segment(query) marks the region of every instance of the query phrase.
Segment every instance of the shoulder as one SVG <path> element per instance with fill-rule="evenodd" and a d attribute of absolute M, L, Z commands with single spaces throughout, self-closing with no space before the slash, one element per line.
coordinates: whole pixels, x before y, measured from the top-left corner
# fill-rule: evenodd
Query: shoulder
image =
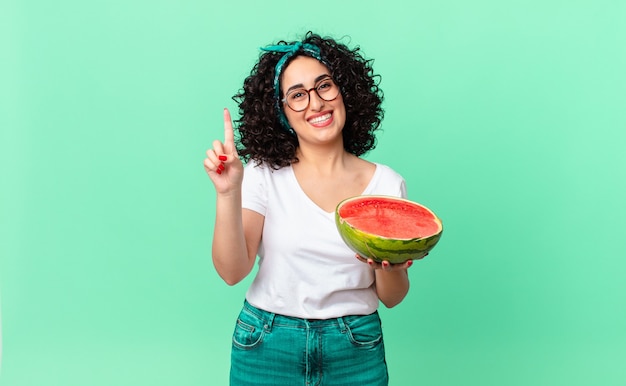
<path fill-rule="evenodd" d="M 244 176 L 242 184 L 242 204 L 244 208 L 252 210 L 264 215 L 270 202 L 269 197 L 275 197 L 278 190 L 290 189 L 291 181 L 287 172 L 290 167 L 286 167 L 279 169 L 274 169 L 267 164 L 252 161 L 247 163 L 244 168 Z"/>
<path fill-rule="evenodd" d="M 288 177 L 291 166 L 288 166 L 277 169 L 266 163 L 258 163 L 254 161 L 249 161 L 244 167 L 244 184 L 246 180 L 251 181 L 265 181 L 274 180 L 282 178 Z"/>
<path fill-rule="evenodd" d="M 253 172 L 261 172 L 264 170 L 269 168 L 269 167 L 266 162 L 261 162 L 261 163 L 251 160 L 250 160 L 245 164 L 244 168 L 246 171 Z"/>
<path fill-rule="evenodd" d="M 374 194 L 385 194 L 407 198 L 406 183 L 404 177 L 392 168 L 384 164 L 375 163 L 376 167 L 375 175 L 373 181 L 374 184 L 373 189 L 377 192 Z"/>
<path fill-rule="evenodd" d="M 284 170 L 290 167 L 284 167 L 277 169 L 273 168 L 272 166 L 265 162 L 258 162 L 250 160 L 245 164 L 244 169 L 245 173 L 250 174 L 258 174 L 271 175 L 271 174 L 284 172 Z"/>
<path fill-rule="evenodd" d="M 352 159 L 350 164 L 348 164 L 349 169 L 350 169 L 358 175 L 367 180 L 371 179 L 376 172 L 377 164 L 353 155 L 351 155 Z"/>
<path fill-rule="evenodd" d="M 389 166 L 384 164 L 378 163 L 374 163 L 375 167 L 376 165 L 377 170 L 381 175 L 382 176 L 386 178 L 400 180 L 404 180 L 403 176 L 399 174 L 399 173 Z"/>

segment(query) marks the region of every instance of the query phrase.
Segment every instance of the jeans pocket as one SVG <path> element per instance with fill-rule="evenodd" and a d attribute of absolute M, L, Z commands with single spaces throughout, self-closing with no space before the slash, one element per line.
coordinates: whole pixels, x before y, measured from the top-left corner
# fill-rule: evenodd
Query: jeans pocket
<path fill-rule="evenodd" d="M 263 320 L 256 316 L 244 310 L 242 310 L 237 320 L 232 340 L 234 347 L 247 350 L 252 349 L 260 345 L 263 339 L 265 333 Z"/>
<path fill-rule="evenodd" d="M 377 313 L 364 316 L 353 316 L 345 317 L 344 321 L 346 328 L 346 333 L 348 338 L 353 345 L 363 348 L 372 348 L 382 343 L 383 339 L 381 324 Z"/>

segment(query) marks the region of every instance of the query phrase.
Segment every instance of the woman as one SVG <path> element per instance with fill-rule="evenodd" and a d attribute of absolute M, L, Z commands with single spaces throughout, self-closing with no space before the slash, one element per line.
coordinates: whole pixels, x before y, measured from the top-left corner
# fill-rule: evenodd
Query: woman
<path fill-rule="evenodd" d="M 357 48 L 352 50 L 330 38 L 323 38 L 310 32 L 301 41 L 266 47 L 237 96 L 241 118 L 238 122 L 239 147 L 235 143 L 230 113 L 224 110 L 224 142 L 215 140 L 204 161 L 205 169 L 217 192 L 216 215 L 212 254 L 215 268 L 226 283 L 233 286 L 250 273 L 259 255 L 258 271 L 249 289 L 235 328 L 231 360 L 231 385 L 388 385 L 388 379 L 380 321 L 377 311 L 379 301 L 390 308 L 402 301 L 409 289 L 408 269 L 412 262 L 394 265 L 354 255 L 342 241 L 334 224 L 334 208 L 345 198 L 362 194 L 379 194 L 407 197 L 403 178 L 387 166 L 366 161 L 359 157 L 375 147 L 374 131 L 378 129 L 383 116 L 381 91 L 369 60 L 364 59 Z"/>

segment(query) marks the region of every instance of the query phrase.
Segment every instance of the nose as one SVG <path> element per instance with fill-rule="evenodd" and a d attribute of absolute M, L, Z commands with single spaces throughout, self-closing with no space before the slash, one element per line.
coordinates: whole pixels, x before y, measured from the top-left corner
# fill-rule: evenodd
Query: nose
<path fill-rule="evenodd" d="M 311 110 L 316 111 L 320 111 L 324 105 L 325 101 L 320 97 L 315 89 L 311 89 L 313 90 L 309 90 L 309 106 Z"/>

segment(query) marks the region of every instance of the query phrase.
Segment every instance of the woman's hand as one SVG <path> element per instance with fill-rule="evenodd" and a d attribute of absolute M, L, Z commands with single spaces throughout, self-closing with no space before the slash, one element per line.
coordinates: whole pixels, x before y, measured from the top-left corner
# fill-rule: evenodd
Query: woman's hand
<path fill-rule="evenodd" d="M 212 181 L 217 192 L 223 194 L 227 194 L 240 188 L 243 177 L 243 165 L 238 155 L 234 140 L 234 134 L 231 116 L 228 109 L 224 109 L 224 143 L 218 140 L 214 140 L 212 149 L 207 150 L 204 162 L 204 167 L 207 174 Z"/>
<path fill-rule="evenodd" d="M 413 265 L 413 260 L 407 260 L 406 262 L 397 264 L 393 264 L 386 260 L 382 261 L 383 262 L 378 262 L 370 258 L 366 258 L 361 256 L 357 254 L 356 258 L 362 262 L 367 263 L 371 267 L 376 270 L 381 270 L 389 272 L 394 271 L 402 270 L 406 270 Z"/>

